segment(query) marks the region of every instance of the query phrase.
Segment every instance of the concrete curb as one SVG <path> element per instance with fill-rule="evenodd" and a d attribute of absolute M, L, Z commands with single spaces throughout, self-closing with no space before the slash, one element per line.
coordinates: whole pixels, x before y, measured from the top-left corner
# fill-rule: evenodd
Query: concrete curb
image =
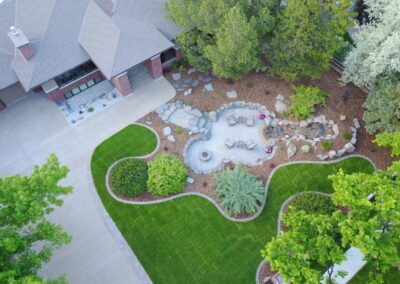
<path fill-rule="evenodd" d="M 214 200 L 208 196 L 200 193 L 194 192 L 189 192 L 177 194 L 176 195 L 157 200 L 151 201 L 137 201 L 127 200 L 117 196 L 113 192 L 109 186 L 109 175 L 114 165 L 122 161 L 127 159 L 136 158 L 143 158 L 141 157 L 127 157 L 117 161 L 112 164 L 109 168 L 106 175 L 106 186 L 109 193 L 114 199 L 120 202 L 125 204 L 142 205 L 153 204 L 157 204 L 165 202 L 186 196 L 198 196 L 202 197 L 206 199 L 216 206 L 220 213 L 227 219 L 231 221 L 238 222 L 248 222 L 253 220 L 257 218 L 262 212 L 264 208 L 266 203 L 266 199 L 268 195 L 269 185 L 272 178 L 275 172 L 279 169 L 285 166 L 295 164 L 329 164 L 336 163 L 349 158 L 355 157 L 364 158 L 369 161 L 370 161 L 376 171 L 376 167 L 372 160 L 365 156 L 357 154 L 353 154 L 335 160 L 327 161 L 297 161 L 289 162 L 282 164 L 275 168 L 273 170 L 268 177 L 265 187 L 265 200 L 257 213 L 249 217 L 240 219 L 232 217 L 226 214 L 222 207 Z"/>

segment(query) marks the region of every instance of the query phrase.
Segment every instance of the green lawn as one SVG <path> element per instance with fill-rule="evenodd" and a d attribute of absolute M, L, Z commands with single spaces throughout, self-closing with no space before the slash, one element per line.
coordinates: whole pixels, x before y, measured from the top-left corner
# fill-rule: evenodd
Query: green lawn
<path fill-rule="evenodd" d="M 325 165 L 300 164 L 287 166 L 278 170 L 272 178 L 265 209 L 256 220 L 246 223 L 238 223 L 226 220 L 209 201 L 197 196 L 185 197 L 157 205 L 132 205 L 119 203 L 108 194 L 104 181 L 108 167 L 115 161 L 126 156 L 142 155 L 152 152 L 156 145 L 156 139 L 153 133 L 142 127 L 133 125 L 122 130 L 98 146 L 94 152 L 91 164 L 94 181 L 102 202 L 119 229 L 145 268 L 154 283 L 254 283 L 256 269 L 261 260 L 260 250 L 276 233 L 278 212 L 283 202 L 293 194 L 307 190 L 314 190 L 324 192 L 332 192 L 332 188 L 327 176 L 336 172 L 341 168 L 348 173 L 361 171 L 372 172 L 374 167 L 366 160 L 361 158 L 350 158 L 338 163 Z"/>

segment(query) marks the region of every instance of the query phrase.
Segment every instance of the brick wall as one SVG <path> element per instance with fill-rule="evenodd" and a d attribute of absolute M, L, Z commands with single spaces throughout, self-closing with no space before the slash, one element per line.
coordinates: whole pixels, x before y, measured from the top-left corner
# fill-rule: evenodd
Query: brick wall
<path fill-rule="evenodd" d="M 115 87 L 121 94 L 121 95 L 126 96 L 132 93 L 132 90 L 127 73 L 126 72 L 124 73 L 112 78 L 111 81 Z"/>
<path fill-rule="evenodd" d="M 0 111 L 2 111 L 6 109 L 6 106 L 4 102 L 0 100 Z"/>
<path fill-rule="evenodd" d="M 82 84 L 99 76 L 103 78 L 103 80 L 106 79 L 103 75 L 99 70 L 97 70 L 93 72 L 88 74 L 69 84 L 61 87 L 61 88 L 56 89 L 47 94 L 48 97 L 53 101 L 63 101 L 65 100 L 64 95 L 66 92 L 70 91 L 75 88 Z"/>
<path fill-rule="evenodd" d="M 19 51 L 22 55 L 26 61 L 28 61 L 35 56 L 36 53 L 34 49 L 30 43 L 25 45 L 24 45 L 18 48 Z"/>
<path fill-rule="evenodd" d="M 171 67 L 174 63 L 182 59 L 182 55 L 183 57 L 180 47 L 175 47 L 176 57 L 163 63 L 162 65 L 162 69 L 164 70 Z"/>
<path fill-rule="evenodd" d="M 160 55 L 157 55 L 146 61 L 145 64 L 148 69 L 152 75 L 154 79 L 161 77 L 163 75 L 162 68 L 161 60 Z"/>

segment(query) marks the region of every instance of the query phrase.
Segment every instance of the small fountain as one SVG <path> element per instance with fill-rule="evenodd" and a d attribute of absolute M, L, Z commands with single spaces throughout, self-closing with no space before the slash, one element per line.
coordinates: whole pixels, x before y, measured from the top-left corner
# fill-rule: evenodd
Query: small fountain
<path fill-rule="evenodd" d="M 200 152 L 199 159 L 203 162 L 207 162 L 211 160 L 212 156 L 211 152 L 208 150 L 203 150 Z"/>

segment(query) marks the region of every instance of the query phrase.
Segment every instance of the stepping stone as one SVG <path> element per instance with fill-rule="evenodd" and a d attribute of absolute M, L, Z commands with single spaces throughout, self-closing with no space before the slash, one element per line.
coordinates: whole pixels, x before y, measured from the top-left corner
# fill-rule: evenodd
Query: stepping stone
<path fill-rule="evenodd" d="M 181 74 L 179 73 L 176 73 L 172 74 L 173 81 L 174 79 L 176 81 L 181 79 Z"/>

